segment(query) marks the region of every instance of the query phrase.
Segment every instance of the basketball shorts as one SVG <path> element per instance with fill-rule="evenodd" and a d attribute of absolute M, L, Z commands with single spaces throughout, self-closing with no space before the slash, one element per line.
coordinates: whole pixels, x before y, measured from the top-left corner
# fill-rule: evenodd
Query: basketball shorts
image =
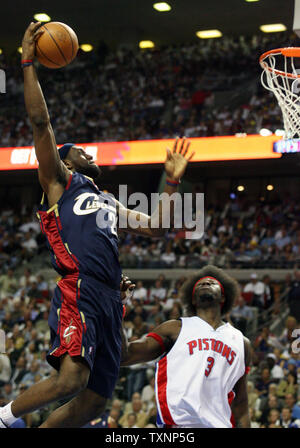
<path fill-rule="evenodd" d="M 119 374 L 122 340 L 121 334 L 122 316 L 123 309 L 119 291 L 113 289 L 101 282 L 90 277 L 79 274 L 66 276 L 58 282 L 51 304 L 51 308 L 48 321 L 51 333 L 51 347 L 47 356 L 48 363 L 57 370 L 59 370 L 61 356 L 67 352 L 71 357 L 79 356 L 85 359 L 90 369 L 90 375 L 87 387 L 104 397 L 111 398 Z"/>

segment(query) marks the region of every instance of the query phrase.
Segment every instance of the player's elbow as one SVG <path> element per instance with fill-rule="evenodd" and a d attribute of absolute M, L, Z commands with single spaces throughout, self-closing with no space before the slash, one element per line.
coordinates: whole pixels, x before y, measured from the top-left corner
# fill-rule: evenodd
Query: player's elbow
<path fill-rule="evenodd" d="M 32 126 L 38 129 L 45 129 L 49 126 L 50 122 L 50 118 L 49 118 L 48 114 L 33 114 L 29 117 L 31 122 Z"/>

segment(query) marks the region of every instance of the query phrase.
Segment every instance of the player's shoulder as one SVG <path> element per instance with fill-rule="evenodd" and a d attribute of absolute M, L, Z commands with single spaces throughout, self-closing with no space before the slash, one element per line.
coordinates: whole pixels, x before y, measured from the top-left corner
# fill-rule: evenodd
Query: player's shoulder
<path fill-rule="evenodd" d="M 182 322 L 181 319 L 172 319 L 167 321 L 166 321 L 160 325 L 155 329 L 155 333 L 156 332 L 162 336 L 165 336 L 170 338 L 174 341 L 178 336 L 182 326 Z"/>
<path fill-rule="evenodd" d="M 176 329 L 181 328 L 182 324 L 182 318 L 178 319 L 171 319 L 163 323 L 163 324 L 165 327 L 166 328 Z"/>

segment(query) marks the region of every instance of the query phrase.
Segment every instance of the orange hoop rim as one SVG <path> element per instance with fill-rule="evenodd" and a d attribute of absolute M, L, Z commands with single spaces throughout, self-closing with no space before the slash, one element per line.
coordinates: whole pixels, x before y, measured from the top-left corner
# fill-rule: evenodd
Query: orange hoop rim
<path fill-rule="evenodd" d="M 300 74 L 298 75 L 293 74 L 288 72 L 285 72 L 278 70 L 269 67 L 268 63 L 264 61 L 264 59 L 271 55 L 276 56 L 281 54 L 282 56 L 289 57 L 299 57 L 300 59 L 300 47 L 284 47 L 286 48 L 281 48 L 270 50 L 262 54 L 259 59 L 259 62 L 262 67 L 262 68 L 266 69 L 270 72 L 286 77 L 294 79 L 300 78 Z"/>

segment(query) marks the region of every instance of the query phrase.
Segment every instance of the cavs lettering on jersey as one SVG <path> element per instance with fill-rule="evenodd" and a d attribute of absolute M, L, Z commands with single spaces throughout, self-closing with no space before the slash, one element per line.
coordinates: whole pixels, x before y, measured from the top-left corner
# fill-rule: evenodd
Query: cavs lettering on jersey
<path fill-rule="evenodd" d="M 215 329 L 201 318 L 195 316 L 187 318 L 182 318 L 182 327 L 178 337 L 172 349 L 157 363 L 156 374 L 156 397 L 158 412 L 157 421 L 158 427 L 167 426 L 215 428 L 223 428 L 232 427 L 230 403 L 234 397 L 233 389 L 236 383 L 245 374 L 244 342 L 242 333 L 227 323 Z"/>
<path fill-rule="evenodd" d="M 91 179 L 79 173 L 73 173 L 63 194 L 57 203 L 48 210 L 46 200 L 38 213 L 42 230 L 47 238 L 52 256 L 52 263 L 57 272 L 63 276 L 72 273 L 77 270 L 82 273 L 107 284 L 113 288 L 119 288 L 121 272 L 118 257 L 118 239 L 116 231 L 116 209 L 115 204 L 111 196 L 100 191 Z"/>

